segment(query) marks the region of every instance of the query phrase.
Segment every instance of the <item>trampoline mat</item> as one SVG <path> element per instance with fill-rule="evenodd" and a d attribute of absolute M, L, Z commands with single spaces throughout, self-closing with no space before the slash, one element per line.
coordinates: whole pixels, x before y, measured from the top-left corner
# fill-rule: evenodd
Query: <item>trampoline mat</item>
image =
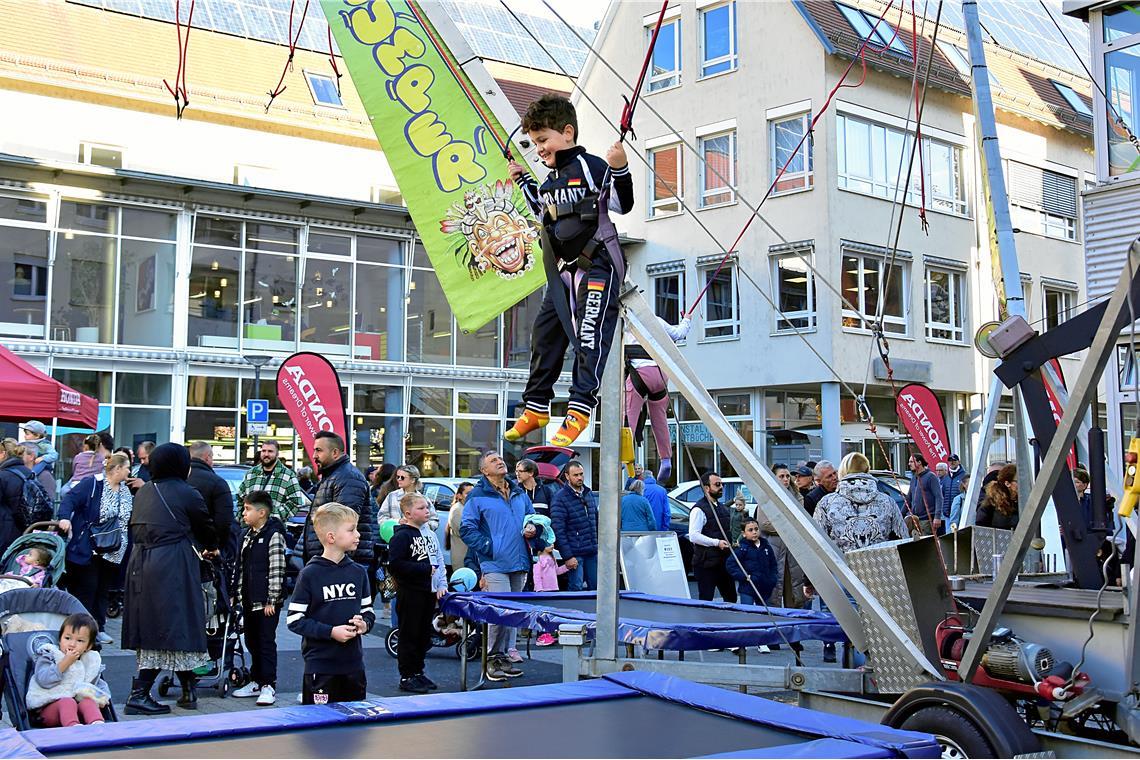
<path fill-rule="evenodd" d="M 519 755 L 520 746 L 531 746 L 535 757 L 564 758 L 609 758 L 690 757 L 755 748 L 782 746 L 815 739 L 645 696 L 530 708 L 502 710 L 413 720 L 344 725 L 335 727 L 169 743 L 83 749 L 82 757 L 165 758 L 239 757 L 278 757 L 394 758 L 409 757 L 440 758 L 499 758 Z M 683 726 L 684 730 L 662 731 L 664 726 Z"/>
<path fill-rule="evenodd" d="M 793 625 L 806 622 L 804 618 L 794 618 L 768 614 L 759 606 L 756 613 L 721 608 L 662 603 L 648 600 L 622 598 L 618 609 L 620 618 L 667 624 L 716 624 L 761 625 L 767 623 Z M 533 599 L 532 604 L 560 609 L 567 609 L 596 614 L 596 598 L 565 598 Z M 819 619 L 806 621 L 819 624 Z"/>

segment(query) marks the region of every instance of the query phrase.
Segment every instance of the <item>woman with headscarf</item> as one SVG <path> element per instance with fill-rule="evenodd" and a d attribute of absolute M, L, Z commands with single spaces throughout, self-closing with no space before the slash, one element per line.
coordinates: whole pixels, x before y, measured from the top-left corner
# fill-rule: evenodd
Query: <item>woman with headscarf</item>
<path fill-rule="evenodd" d="M 183 689 L 177 705 L 186 709 L 198 708 L 192 669 L 208 663 L 205 610 L 199 563 L 201 554 L 216 553 L 216 536 L 209 511 L 200 493 L 186 482 L 192 464 L 186 447 L 168 442 L 152 450 L 149 461 L 151 479 L 136 493 L 129 525 L 133 543 L 127 570 L 126 595 L 122 631 L 122 648 L 136 650 L 138 671 L 126 707 L 127 714 L 157 714 L 170 712 L 170 706 L 154 700 L 150 692 L 159 670 L 174 670 Z"/>

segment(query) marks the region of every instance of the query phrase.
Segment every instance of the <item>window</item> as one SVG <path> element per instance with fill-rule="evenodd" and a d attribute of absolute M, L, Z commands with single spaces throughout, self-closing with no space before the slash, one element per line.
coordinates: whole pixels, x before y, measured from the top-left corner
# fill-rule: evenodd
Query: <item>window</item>
<path fill-rule="evenodd" d="M 730 261 L 718 270 L 715 265 L 708 268 L 703 272 L 704 281 L 707 285 L 707 290 L 703 300 L 704 310 L 704 335 L 705 339 L 733 338 L 739 336 L 739 320 L 738 297 L 735 273 L 735 262 Z"/>
<path fill-rule="evenodd" d="M 0 299 L 0 335 L 43 339 L 45 334 L 48 258 L 50 232 L 46 229 L 0 226 L 0 266 L 7 276 L 1 283 L 10 283 L 10 289 L 3 288 L 4 297 Z"/>
<path fill-rule="evenodd" d="M 842 320 L 843 327 L 851 329 L 866 329 L 865 322 L 873 322 L 882 297 L 883 330 L 888 333 L 903 335 L 907 334 L 907 301 L 909 264 L 896 258 L 888 276 L 886 259 L 878 255 L 856 253 L 845 250 L 842 261 L 842 289 L 844 297 L 858 309 L 857 313 L 844 306 Z"/>
<path fill-rule="evenodd" d="M 972 69 L 966 52 L 958 46 L 939 39 L 936 44 L 938 48 L 963 79 L 969 82 L 972 77 Z"/>
<path fill-rule="evenodd" d="M 813 169 L 812 138 L 803 139 L 811 120 L 810 112 L 770 121 L 770 150 L 771 182 L 775 183 L 773 195 L 809 189 L 813 186 Z M 786 170 L 777 180 L 780 170 L 786 166 Z"/>
<path fill-rule="evenodd" d="M 879 48 L 885 49 L 902 56 L 909 58 L 911 53 L 897 32 L 885 18 L 881 19 L 877 16 L 869 14 L 861 10 L 837 3 L 837 7 L 862 40 L 870 40 L 869 44 Z"/>
<path fill-rule="evenodd" d="M 738 60 L 737 50 L 736 3 L 733 1 L 699 11 L 701 52 L 701 77 L 707 77 L 736 69 Z"/>
<path fill-rule="evenodd" d="M 653 92 L 677 86 L 681 83 L 681 18 L 677 17 L 663 22 L 654 48 L 647 92 Z M 646 29 L 647 47 L 653 33 L 653 25 Z"/>
<path fill-rule="evenodd" d="M 838 114 L 837 119 L 839 188 L 890 199 L 898 194 L 897 182 L 906 176 L 905 166 L 899 171 L 903 156 L 910 156 L 913 133 L 904 134 L 901 129 L 869 121 L 846 114 Z M 922 148 L 926 175 L 927 208 L 965 216 L 969 214 L 968 196 L 966 192 L 961 147 L 929 137 L 923 137 Z M 920 165 L 916 154 L 909 187 L 906 193 L 906 203 L 917 207 L 921 201 Z"/>
<path fill-rule="evenodd" d="M 773 299 L 783 316 L 776 314 L 776 332 L 782 332 L 797 330 L 812 329 L 816 327 L 814 274 L 803 259 L 811 260 L 811 250 L 806 250 L 795 253 L 787 253 L 771 256 L 773 292 Z"/>
<path fill-rule="evenodd" d="M 123 165 L 123 149 L 119 147 L 94 143 L 81 142 L 79 150 L 79 162 L 94 165 L 117 169 L 121 169 Z"/>
<path fill-rule="evenodd" d="M 655 315 L 672 325 L 680 324 L 681 319 L 681 312 L 685 308 L 684 295 L 684 281 L 683 272 L 678 271 L 653 277 L 653 300 Z"/>
<path fill-rule="evenodd" d="M 1065 288 L 1045 286 L 1043 290 L 1044 300 L 1044 317 L 1046 330 L 1054 328 L 1066 321 L 1073 316 L 1075 297 L 1075 291 Z"/>
<path fill-rule="evenodd" d="M 927 268 L 925 286 L 926 316 L 926 335 L 928 339 L 962 342 L 964 338 L 964 279 L 961 273 L 957 271 L 937 268 Z"/>
<path fill-rule="evenodd" d="M 734 202 L 736 197 L 734 188 L 736 184 L 737 146 L 735 130 L 724 132 L 699 138 L 699 150 L 703 160 L 701 175 L 701 190 L 700 207 L 705 207 Z"/>
<path fill-rule="evenodd" d="M 1085 117 L 1092 118 L 1092 111 L 1081 96 L 1071 87 L 1051 79 L 1055 87 L 1074 111 Z"/>
<path fill-rule="evenodd" d="M 1105 119 L 1108 132 L 1108 162 L 1109 176 L 1118 176 L 1140 170 L 1140 154 L 1130 140 L 1140 129 L 1137 107 L 1140 97 L 1140 45 L 1133 45 L 1105 53 L 1104 59 L 1106 92 L 1108 101 L 1128 127 L 1124 130 L 1113 118 Z M 1121 17 L 1135 14 L 1123 13 Z"/>
<path fill-rule="evenodd" d="M 679 142 L 667 145 L 648 150 L 648 160 L 651 168 L 650 179 L 650 195 L 652 199 L 650 209 L 650 217 L 679 213 L 683 210 L 679 199 L 683 199 L 683 180 L 682 147 Z"/>
<path fill-rule="evenodd" d="M 234 166 L 233 184 L 248 187 L 258 187 L 263 188 L 274 187 L 276 171 L 267 167 L 239 164 Z"/>
<path fill-rule="evenodd" d="M 406 207 L 406 202 L 402 194 L 398 188 L 394 188 L 377 185 L 370 187 L 370 202 L 374 203 L 391 205 L 395 206 Z"/>
<path fill-rule="evenodd" d="M 305 77 L 310 89 L 315 104 L 344 108 L 338 88 L 337 81 L 332 76 L 306 71 Z"/>
<path fill-rule="evenodd" d="M 1076 241 L 1077 205 L 1077 181 L 1075 177 L 1009 160 L 1007 168 L 1011 214 L 1015 226 L 1032 233 L 1072 241 Z"/>

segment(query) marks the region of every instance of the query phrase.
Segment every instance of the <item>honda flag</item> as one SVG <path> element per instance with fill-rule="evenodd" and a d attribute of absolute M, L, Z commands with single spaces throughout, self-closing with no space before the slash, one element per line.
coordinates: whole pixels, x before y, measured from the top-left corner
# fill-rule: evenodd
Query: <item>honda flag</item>
<path fill-rule="evenodd" d="M 311 461 L 315 461 L 313 454 L 316 435 L 323 431 L 330 431 L 345 439 L 347 434 L 344 409 L 339 378 L 335 369 L 324 356 L 308 352 L 300 352 L 291 356 L 283 362 L 277 373 L 277 389 L 278 399 L 286 411 L 302 441 Z"/>
<path fill-rule="evenodd" d="M 1059 394 L 1052 384 L 1048 374 L 1042 371 L 1041 378 L 1046 393 L 1051 413 L 1055 425 L 1059 427 L 1064 411 L 1059 399 Z M 1067 390 L 1062 367 L 1058 359 L 1054 358 L 1048 361 L 1054 370 L 1063 390 Z M 1076 469 L 1078 462 L 1076 444 L 1071 447 L 1065 462 L 1070 470 Z"/>
<path fill-rule="evenodd" d="M 950 454 L 948 433 L 940 403 L 934 393 L 926 386 L 916 383 L 905 385 L 898 393 L 896 403 L 898 416 L 932 470 L 937 462 L 946 462 Z"/>

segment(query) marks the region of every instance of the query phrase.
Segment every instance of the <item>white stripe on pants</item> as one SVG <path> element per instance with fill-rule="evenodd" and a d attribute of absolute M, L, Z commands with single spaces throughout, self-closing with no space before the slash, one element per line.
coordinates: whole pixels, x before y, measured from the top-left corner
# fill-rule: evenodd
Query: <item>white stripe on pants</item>
<path fill-rule="evenodd" d="M 491 592 L 521 592 L 524 588 L 527 575 L 526 570 L 517 572 L 505 573 L 488 572 L 483 575 L 486 581 L 486 591 Z M 491 624 L 488 628 L 488 653 L 504 655 L 508 650 L 516 646 L 517 629 Z"/>

